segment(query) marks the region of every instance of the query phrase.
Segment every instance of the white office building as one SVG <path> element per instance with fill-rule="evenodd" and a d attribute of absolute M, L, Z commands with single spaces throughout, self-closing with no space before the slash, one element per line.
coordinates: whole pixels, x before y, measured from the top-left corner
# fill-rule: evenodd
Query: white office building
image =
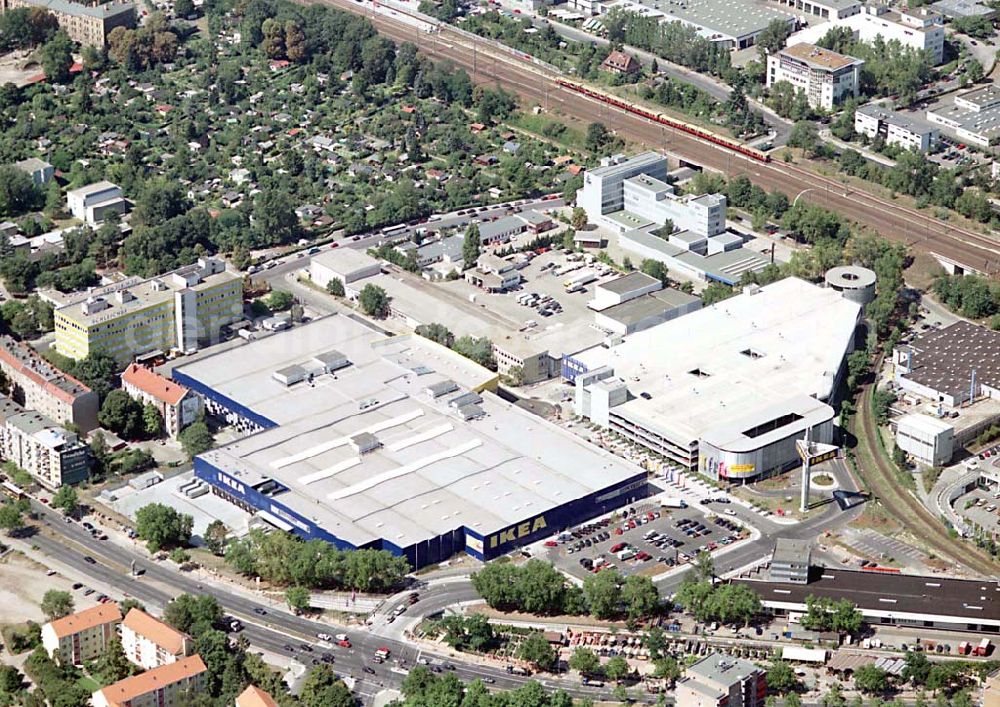
<path fill-rule="evenodd" d="M 939 466 L 948 463 L 953 455 L 954 439 L 954 426 L 941 419 L 923 414 L 910 414 L 900 418 L 897 424 L 896 435 L 896 445 L 920 463 L 929 466 Z"/>
<path fill-rule="evenodd" d="M 894 111 L 875 104 L 869 104 L 856 109 L 854 131 L 874 139 L 880 137 L 887 145 L 897 145 L 905 149 L 914 149 L 925 152 L 936 146 L 940 137 L 939 129 L 927 121 L 915 116 Z"/>
<path fill-rule="evenodd" d="M 941 106 L 927 112 L 927 121 L 949 128 L 960 141 L 984 147 L 995 144 L 1000 137 L 1000 89 L 993 83 L 957 95 L 951 105 Z"/>
<path fill-rule="evenodd" d="M 824 23 L 817 23 L 792 35 L 787 42 L 789 46 L 805 43 L 816 43 L 831 29 L 837 27 L 848 27 L 855 37 L 865 42 L 873 42 L 880 36 L 884 42 L 898 41 L 902 46 L 918 51 L 927 52 L 933 65 L 942 64 L 944 57 L 944 32 L 943 21 L 940 15 L 925 8 L 915 9 L 911 11 L 897 8 L 891 9 L 884 5 L 864 6 L 863 12 Z"/>
<path fill-rule="evenodd" d="M 810 107 L 830 111 L 848 99 L 857 97 L 858 93 L 860 67 L 865 63 L 861 60 L 810 44 L 804 43 L 791 46 L 767 57 L 766 86 L 770 88 L 782 81 L 789 83 L 798 91 L 805 94 Z"/>
<path fill-rule="evenodd" d="M 725 230 L 726 198 L 720 194 L 679 196 L 667 181 L 667 158 L 659 153 L 648 152 L 629 159 L 616 155 L 602 160 L 602 166 L 585 174 L 584 185 L 577 193 L 577 204 L 586 210 L 589 221 L 621 233 L 650 224 L 661 226 L 670 220 L 678 230 L 704 237 L 714 236 Z"/>

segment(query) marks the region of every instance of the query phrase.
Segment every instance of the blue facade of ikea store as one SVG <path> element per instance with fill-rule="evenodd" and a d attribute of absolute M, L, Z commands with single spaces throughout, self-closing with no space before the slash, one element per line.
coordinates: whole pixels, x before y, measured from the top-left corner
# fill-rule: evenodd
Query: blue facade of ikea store
<path fill-rule="evenodd" d="M 431 539 L 403 547 L 384 539 L 378 539 L 359 547 L 385 550 L 406 558 L 414 569 L 442 561 L 463 550 L 480 560 L 489 560 L 594 517 L 628 504 L 649 494 L 645 471 L 609 487 L 527 518 L 516 524 L 490 532 L 484 535 L 462 526 Z M 264 494 L 201 457 L 194 459 L 195 476 L 211 485 L 215 493 L 249 512 L 264 511 L 286 523 L 295 533 L 306 539 L 322 539 L 341 549 L 359 549 L 282 504 L 282 493 Z"/>
<path fill-rule="evenodd" d="M 208 401 L 237 415 L 262 429 L 270 429 L 278 426 L 277 423 L 252 410 L 232 399 L 220 393 L 213 388 L 177 369 L 172 369 L 171 378 L 176 382 L 187 387 Z"/>

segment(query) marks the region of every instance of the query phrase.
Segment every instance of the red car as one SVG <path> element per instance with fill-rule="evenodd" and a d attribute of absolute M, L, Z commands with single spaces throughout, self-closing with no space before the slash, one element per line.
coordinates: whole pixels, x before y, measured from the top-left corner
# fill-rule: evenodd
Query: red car
<path fill-rule="evenodd" d="M 627 543 L 621 542 L 623 543 L 618 543 L 611 547 L 610 550 L 611 553 L 616 553 L 622 550 L 627 547 Z"/>
<path fill-rule="evenodd" d="M 553 540 L 551 540 L 544 543 L 545 547 L 548 547 L 553 548 L 558 546 L 557 542 Z"/>
<path fill-rule="evenodd" d="M 637 552 L 636 559 L 640 561 L 645 561 L 651 559 L 651 555 L 643 551 L 638 553 Z"/>
<path fill-rule="evenodd" d="M 349 640 L 343 639 L 345 640 L 339 640 L 337 643 L 338 646 L 345 648 L 350 648 L 352 644 Z"/>

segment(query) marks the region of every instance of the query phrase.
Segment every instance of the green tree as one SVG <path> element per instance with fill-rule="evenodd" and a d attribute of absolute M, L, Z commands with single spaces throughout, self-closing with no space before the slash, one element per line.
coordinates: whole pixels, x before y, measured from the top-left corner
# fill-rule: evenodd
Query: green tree
<path fill-rule="evenodd" d="M 145 541 L 150 552 L 155 552 L 164 547 L 174 547 L 186 545 L 190 539 L 193 522 L 192 516 L 179 513 L 171 507 L 157 503 L 153 503 L 142 507 L 136 513 L 136 531 L 139 538 Z"/>
<path fill-rule="evenodd" d="M 0 529 L 6 530 L 8 535 L 12 535 L 17 531 L 24 527 L 22 512 L 14 503 L 7 503 L 0 506 Z"/>
<path fill-rule="evenodd" d="M 142 424 L 144 436 L 148 438 L 157 438 L 162 434 L 164 427 L 164 423 L 162 415 L 159 409 L 154 405 L 148 403 L 143 406 L 142 419 Z"/>
<path fill-rule="evenodd" d="M 196 421 L 180 432 L 179 439 L 190 459 L 209 450 L 214 443 L 214 439 L 206 423 L 202 421 Z"/>
<path fill-rule="evenodd" d="M 603 123 L 597 122 L 593 122 L 588 125 L 585 141 L 585 147 L 589 152 L 599 153 L 603 152 L 608 144 L 614 140 Z"/>
<path fill-rule="evenodd" d="M 548 641 L 541 632 L 532 632 L 522 641 L 518 649 L 518 657 L 532 664 L 537 668 L 541 670 L 548 670 L 554 664 L 556 657 L 556 653 Z"/>
<path fill-rule="evenodd" d="M 767 682 L 768 688 L 779 694 L 783 694 L 797 691 L 800 685 L 800 683 L 793 669 L 790 664 L 783 660 L 778 659 L 773 661 L 767 670 Z"/>
<path fill-rule="evenodd" d="M 71 76 L 70 69 L 73 63 L 73 42 L 65 32 L 60 30 L 47 42 L 43 46 L 40 52 L 40 62 L 47 80 L 53 83 L 63 84 L 68 82 Z"/>
<path fill-rule="evenodd" d="M 732 286 L 719 282 L 711 282 L 701 293 L 702 304 L 706 307 L 729 298 L 735 295 L 736 291 Z"/>
<path fill-rule="evenodd" d="M 776 19 L 771 21 L 757 37 L 756 41 L 762 57 L 769 53 L 776 53 L 785 47 L 785 43 L 791 32 L 791 28 L 788 22 L 781 19 Z"/>
<path fill-rule="evenodd" d="M 818 130 L 814 122 L 805 120 L 800 120 L 794 124 L 790 133 L 787 144 L 791 147 L 801 148 L 808 155 L 814 155 L 819 147 L 819 135 Z"/>
<path fill-rule="evenodd" d="M 354 707 L 356 700 L 348 688 L 335 674 L 330 666 L 321 664 L 311 669 L 302 685 L 299 697 L 303 707 Z"/>
<path fill-rule="evenodd" d="M 174 13 L 177 18 L 185 18 L 195 13 L 195 8 L 193 0 L 175 0 L 174 7 Z"/>
<path fill-rule="evenodd" d="M 0 213 L 9 218 L 39 208 L 45 199 L 30 177 L 25 172 L 10 165 L 0 166 Z"/>
<path fill-rule="evenodd" d="M 590 649 L 583 647 L 578 647 L 572 653 L 568 663 L 570 668 L 577 671 L 582 675 L 592 675 L 598 672 L 600 665 L 600 660 L 596 654 Z"/>
<path fill-rule="evenodd" d="M 206 528 L 203 538 L 204 543 L 213 554 L 218 555 L 222 554 L 228 538 L 228 528 L 221 520 L 215 519 Z"/>
<path fill-rule="evenodd" d="M 367 315 L 379 319 L 383 319 L 387 317 L 390 311 L 390 307 L 391 299 L 384 289 L 376 285 L 369 283 L 364 286 L 361 291 L 359 297 L 359 303 L 363 312 Z"/>
<path fill-rule="evenodd" d="M 98 675 L 101 683 L 107 685 L 117 682 L 133 675 L 135 671 L 135 666 L 129 662 L 125 655 L 120 639 L 114 636 L 109 642 L 105 650 L 95 662 L 93 672 Z"/>
<path fill-rule="evenodd" d="M 343 282 L 339 278 L 333 277 L 327 282 L 326 289 L 329 294 L 339 297 L 344 297 L 346 293 Z"/>
<path fill-rule="evenodd" d="M 307 610 L 310 606 L 311 598 L 311 594 L 308 588 L 300 586 L 294 586 L 288 588 L 285 593 L 286 602 L 293 611 L 300 612 Z"/>
<path fill-rule="evenodd" d="M 66 591 L 51 589 L 44 593 L 40 606 L 41 610 L 50 621 L 67 616 L 73 612 L 74 608 L 74 603 L 72 595 Z"/>
<path fill-rule="evenodd" d="M 492 370 L 496 370 L 496 361 L 493 352 L 493 345 L 490 339 L 482 337 L 463 336 L 454 341 L 453 348 L 456 352 L 474 361 L 484 367 Z"/>
<path fill-rule="evenodd" d="M 884 669 L 877 667 L 873 664 L 859 666 L 855 671 L 854 676 L 854 685 L 861 691 L 868 694 L 882 694 L 887 691 L 889 685 L 888 674 Z"/>
<path fill-rule="evenodd" d="M 104 427 L 127 439 L 135 439 L 141 436 L 144 428 L 143 406 L 134 400 L 122 389 L 116 389 L 109 392 L 103 401 L 98 416 L 99 423 Z"/>
<path fill-rule="evenodd" d="M 677 660 L 671 656 L 663 656 L 654 661 L 654 676 L 664 679 L 671 683 L 679 679 L 683 671 Z"/>
<path fill-rule="evenodd" d="M 432 323 L 425 325 L 420 325 L 416 327 L 415 332 L 417 334 L 449 348 L 453 345 L 455 339 L 454 335 L 445 325 L 437 323 Z"/>
<path fill-rule="evenodd" d="M 649 577 L 638 575 L 631 575 L 626 577 L 621 587 L 621 597 L 628 617 L 634 620 L 654 615 L 659 607 L 659 592 Z"/>
<path fill-rule="evenodd" d="M 65 515 L 70 515 L 74 513 L 78 507 L 78 496 L 74 487 L 67 485 L 62 485 L 53 496 L 51 502 L 51 507 L 61 509 Z"/>
<path fill-rule="evenodd" d="M 631 673 L 631 669 L 625 658 L 621 656 L 614 656 L 604 665 L 604 672 L 608 679 L 615 681 L 619 681 L 624 679 Z"/>
<path fill-rule="evenodd" d="M 16 667 L 8 665 L 2 665 L 0 668 L 0 695 L 4 695 L 12 697 L 20 693 L 24 686 L 24 682 L 23 677 Z"/>
<path fill-rule="evenodd" d="M 299 238 L 301 231 L 301 226 L 292 206 L 291 198 L 286 192 L 273 189 L 265 189 L 255 197 L 253 208 L 253 223 L 259 242 L 268 245 L 277 245 L 291 243 Z"/>
<path fill-rule="evenodd" d="M 294 304 L 295 298 L 290 292 L 283 290 L 273 290 L 269 295 L 267 301 L 267 305 L 271 311 L 283 311 L 287 310 Z"/>
<path fill-rule="evenodd" d="M 481 246 L 481 237 L 479 229 L 476 224 L 471 224 L 466 230 L 464 235 L 462 251 L 463 265 L 464 269 L 469 269 L 475 266 L 480 254 Z"/>
<path fill-rule="evenodd" d="M 573 208 L 571 218 L 571 225 L 574 230 L 578 231 L 584 229 L 588 222 L 587 212 L 583 208 L 578 206 Z"/>
<path fill-rule="evenodd" d="M 902 674 L 903 679 L 911 683 L 915 686 L 921 686 L 926 684 L 931 668 L 931 663 L 923 652 L 909 651 L 905 657 L 905 664 Z"/>
<path fill-rule="evenodd" d="M 620 615 L 622 603 L 621 591 L 622 576 L 615 570 L 604 569 L 587 577 L 584 582 L 583 591 L 586 603 L 593 616 L 602 619 L 607 619 Z"/>
<path fill-rule="evenodd" d="M 210 595 L 198 595 L 182 594 L 166 605 L 163 616 L 165 622 L 180 631 L 194 635 L 206 632 L 221 621 L 223 615 L 221 607 L 216 599 Z"/>
<path fill-rule="evenodd" d="M 191 555 L 181 547 L 172 549 L 169 555 L 169 559 L 176 564 L 183 565 L 191 560 Z"/>

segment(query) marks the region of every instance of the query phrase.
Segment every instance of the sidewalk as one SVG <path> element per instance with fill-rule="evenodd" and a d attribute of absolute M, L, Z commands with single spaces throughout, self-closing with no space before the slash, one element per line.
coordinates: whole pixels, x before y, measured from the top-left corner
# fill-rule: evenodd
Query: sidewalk
<path fill-rule="evenodd" d="M 829 129 L 822 129 L 819 134 L 821 139 L 831 143 L 843 150 L 853 150 L 859 153 L 867 159 L 887 167 L 895 167 L 895 161 L 885 156 L 868 149 L 861 145 L 846 142 L 834 136 Z"/>

